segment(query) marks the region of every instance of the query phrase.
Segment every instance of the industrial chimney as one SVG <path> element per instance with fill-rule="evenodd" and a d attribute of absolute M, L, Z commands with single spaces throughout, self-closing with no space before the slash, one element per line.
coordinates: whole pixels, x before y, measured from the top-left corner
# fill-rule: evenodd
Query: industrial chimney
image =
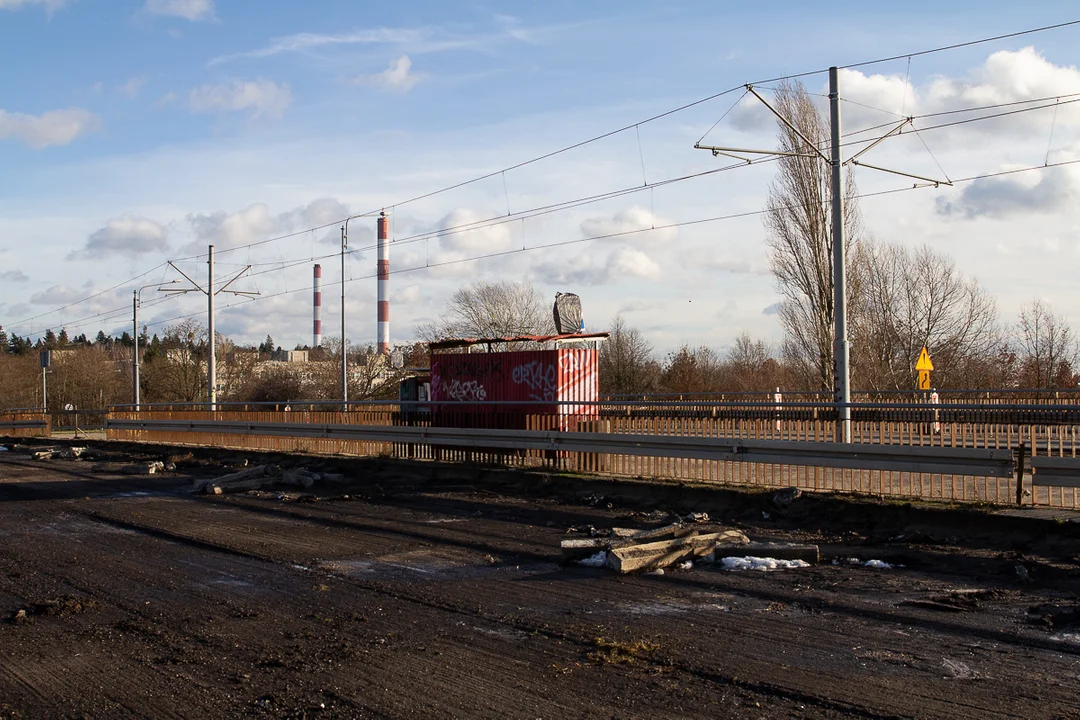
<path fill-rule="evenodd" d="M 313 342 L 312 347 L 317 348 L 321 346 L 322 336 L 322 271 L 321 264 L 314 264 L 313 292 Z"/>
<path fill-rule="evenodd" d="M 390 354 L 390 342 L 389 269 L 389 245 L 388 218 L 383 210 L 377 221 L 377 245 L 378 249 L 377 262 L 377 338 L 378 352 L 385 355 Z"/>

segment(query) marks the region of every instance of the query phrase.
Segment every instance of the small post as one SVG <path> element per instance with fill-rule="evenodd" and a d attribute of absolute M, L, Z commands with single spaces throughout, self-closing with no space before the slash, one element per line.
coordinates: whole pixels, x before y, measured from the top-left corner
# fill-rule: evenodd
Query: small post
<path fill-rule="evenodd" d="M 347 229 L 348 219 L 342 228 L 341 233 L 341 326 L 342 330 L 341 345 L 341 389 L 343 406 L 341 411 L 348 412 L 347 355 L 346 314 L 345 260 L 347 245 Z"/>
<path fill-rule="evenodd" d="M 1023 504 L 1023 487 L 1024 467 L 1026 451 L 1026 447 L 1025 443 L 1021 442 L 1016 449 L 1016 503 L 1018 506 Z"/>

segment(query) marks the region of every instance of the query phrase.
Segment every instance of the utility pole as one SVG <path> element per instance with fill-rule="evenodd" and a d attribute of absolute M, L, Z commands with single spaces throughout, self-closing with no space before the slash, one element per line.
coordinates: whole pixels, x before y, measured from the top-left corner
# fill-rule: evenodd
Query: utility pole
<path fill-rule="evenodd" d="M 139 410 L 140 398 L 140 371 L 139 348 L 138 319 L 139 298 L 138 297 L 139 289 L 133 290 L 133 347 L 132 370 L 132 400 L 133 410 L 137 412 Z"/>
<path fill-rule="evenodd" d="M 838 68 L 834 66 L 829 68 L 829 90 L 831 125 L 831 156 L 832 244 L 834 319 L 834 402 L 838 411 L 837 442 L 851 443 L 849 348 L 847 334 L 846 303 L 846 274 L 844 224 L 844 200 L 842 183 L 841 138 L 841 122 L 838 85 Z"/>
<path fill-rule="evenodd" d="M 342 411 L 347 413 L 348 392 L 347 369 L 347 345 L 346 322 L 346 286 L 345 261 L 347 246 L 347 232 L 348 218 L 341 230 L 341 389 L 343 406 Z"/>
<path fill-rule="evenodd" d="M 212 412 L 216 410 L 216 346 L 214 300 L 214 245 L 208 245 L 208 279 L 207 284 L 208 312 L 208 342 L 209 346 L 208 375 L 208 409 Z"/>
<path fill-rule="evenodd" d="M 191 283 L 192 287 L 164 291 L 182 294 L 195 291 L 202 292 L 208 296 L 208 331 L 209 339 L 208 370 L 207 374 L 208 382 L 207 405 L 211 411 L 216 410 L 216 338 L 215 334 L 214 301 L 215 295 L 224 291 L 234 282 L 250 269 L 249 264 L 218 289 L 214 290 L 214 245 L 208 245 L 208 281 L 205 289 L 176 266 L 171 260 L 167 263 Z M 238 295 L 252 296 L 260 294 L 255 292 L 228 290 L 231 294 Z"/>
<path fill-rule="evenodd" d="M 133 291 L 133 365 L 132 370 L 133 380 L 132 399 L 133 409 L 137 412 L 140 408 L 140 365 L 139 332 L 138 310 L 141 305 L 141 291 L 151 287 L 157 287 L 161 290 L 160 285 L 181 282 L 175 279 L 167 283 L 156 283 L 143 286 Z"/>

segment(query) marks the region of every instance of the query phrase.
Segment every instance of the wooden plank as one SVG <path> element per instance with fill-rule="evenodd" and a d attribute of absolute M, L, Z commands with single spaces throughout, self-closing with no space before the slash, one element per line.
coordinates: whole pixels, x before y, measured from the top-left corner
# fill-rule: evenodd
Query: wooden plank
<path fill-rule="evenodd" d="M 620 573 L 657 570 L 685 560 L 697 558 L 714 552 L 718 544 L 744 544 L 749 542 L 746 536 L 737 531 L 725 531 L 725 532 L 697 535 L 656 542 L 611 549 L 608 553 L 608 567 Z"/>

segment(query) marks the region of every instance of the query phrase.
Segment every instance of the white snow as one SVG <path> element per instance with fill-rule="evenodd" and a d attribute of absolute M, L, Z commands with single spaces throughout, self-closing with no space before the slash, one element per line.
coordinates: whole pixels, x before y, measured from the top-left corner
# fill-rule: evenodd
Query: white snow
<path fill-rule="evenodd" d="M 1051 636 L 1051 639 L 1064 642 L 1080 644 L 1080 633 L 1072 633 L 1062 632 Z"/>
<path fill-rule="evenodd" d="M 786 560 L 764 557 L 745 556 L 747 557 L 724 557 L 721 562 L 724 568 L 730 570 L 749 570 L 768 571 L 780 569 L 788 569 L 808 567 L 811 565 L 804 560 Z"/>
<path fill-rule="evenodd" d="M 876 559 L 871 559 L 862 564 L 866 567 L 880 569 L 893 569 L 893 565 L 884 561 Z"/>
<path fill-rule="evenodd" d="M 692 569 L 693 565 L 692 561 L 687 560 L 687 561 L 682 562 L 677 565 L 677 569 L 682 570 L 688 570 Z"/>
<path fill-rule="evenodd" d="M 588 567 L 603 567 L 606 565 L 607 555 L 607 550 L 601 550 L 593 555 L 576 561 L 579 564 Z"/>

